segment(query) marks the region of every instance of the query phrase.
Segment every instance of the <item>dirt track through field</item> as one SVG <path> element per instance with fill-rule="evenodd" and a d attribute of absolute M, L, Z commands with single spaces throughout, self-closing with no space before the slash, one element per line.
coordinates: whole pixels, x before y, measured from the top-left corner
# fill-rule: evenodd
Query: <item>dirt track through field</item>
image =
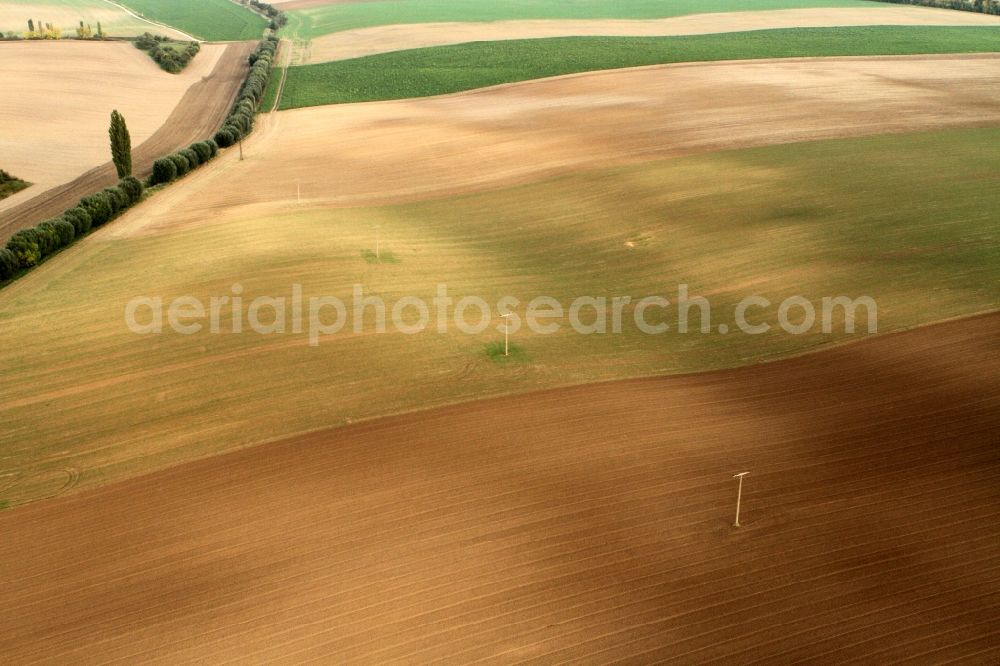
<path fill-rule="evenodd" d="M 305 205 L 368 205 L 456 194 L 534 180 L 579 170 L 716 150 L 832 138 L 971 126 L 991 126 L 1000 123 L 1000 55 L 971 55 L 806 59 L 673 65 L 590 73 L 516 84 L 434 98 L 301 109 L 270 114 L 246 145 L 247 161 L 239 162 L 230 154 L 187 178 L 183 186 L 170 188 L 114 228 L 123 234 L 187 222 L 196 223 L 222 215 L 244 215 L 246 204 L 259 204 L 263 214 L 295 203 L 298 185 Z"/>
<path fill-rule="evenodd" d="M 733 371 L 587 386 L 478 402 L 321 432 L 205 460 L 85 493 L 0 513 L 0 577 L 6 614 L 0 629 L 0 660 L 9 663 L 104 661 L 211 662 L 241 658 L 259 662 L 387 663 L 558 662 L 564 659 L 752 663 L 942 663 L 953 658 L 995 664 L 1000 653 L 1000 314 L 992 314 L 887 336 L 773 364 Z M 731 474 L 749 469 L 740 530 L 731 528 L 736 488 Z"/>
<path fill-rule="evenodd" d="M 964 25 L 1000 25 L 1000 16 L 941 9 L 907 6 L 864 8 L 817 8 L 699 14 L 652 20 L 518 20 L 477 23 L 459 22 L 389 25 L 338 32 L 311 40 L 308 58 L 293 64 L 306 64 L 353 58 L 387 52 L 471 42 L 578 36 L 661 36 L 706 34 L 783 28 L 891 25 L 957 26 Z"/>
<path fill-rule="evenodd" d="M 195 141 L 209 138 L 221 124 L 229 110 L 247 71 L 246 59 L 255 46 L 252 42 L 228 44 L 210 73 L 191 85 L 162 125 L 147 139 L 137 144 L 133 143 L 133 169 L 135 176 L 144 177 L 151 172 L 153 161 Z M 74 205 L 82 197 L 114 184 L 118 179 L 111 161 L 86 172 L 72 180 L 44 190 L 31 198 L 0 212 L 0 242 L 18 229 L 28 227 L 55 215 Z M 24 192 L 28 197 L 34 188 L 30 188 Z"/>

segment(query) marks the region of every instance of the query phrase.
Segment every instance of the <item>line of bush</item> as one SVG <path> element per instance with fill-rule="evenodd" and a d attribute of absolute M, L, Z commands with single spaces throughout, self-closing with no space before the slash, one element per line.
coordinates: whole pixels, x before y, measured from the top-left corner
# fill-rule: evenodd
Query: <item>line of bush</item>
<path fill-rule="evenodd" d="M 117 185 L 85 197 L 74 207 L 67 210 L 60 216 L 40 223 L 34 227 L 17 231 L 0 250 L 0 282 L 4 282 L 31 268 L 47 257 L 98 227 L 117 217 L 141 199 L 144 192 L 144 184 L 130 175 L 121 179 Z M 241 138 L 253 128 L 253 118 L 267 82 L 270 71 L 270 64 L 277 46 L 277 38 L 270 37 L 262 41 L 250 58 L 251 67 L 235 104 L 223 128 L 239 128 Z M 189 147 L 155 161 L 152 173 L 146 180 L 146 186 L 170 182 L 214 158 L 219 153 L 220 145 L 214 138 L 193 143 Z"/>
<path fill-rule="evenodd" d="M 156 35 L 147 32 L 135 39 L 134 43 L 137 48 L 146 52 L 164 70 L 171 73 L 180 73 L 200 50 L 200 44 L 196 42 L 181 42 L 164 36 Z"/>
<path fill-rule="evenodd" d="M 886 2 L 896 4 L 905 4 L 948 9 L 981 13 L 993 15 L 1000 15 L 1000 0 L 875 0 L 881 2 Z"/>
<path fill-rule="evenodd" d="M 269 36 L 261 42 L 249 59 L 251 69 L 238 95 L 234 105 L 223 125 L 215 134 L 214 139 L 218 146 L 225 148 L 234 144 L 252 131 L 254 120 L 270 76 L 273 58 L 278 44 L 278 37 Z"/>
<path fill-rule="evenodd" d="M 144 189 L 143 184 L 136 178 L 129 176 L 120 180 L 118 184 L 85 197 L 74 207 L 64 211 L 62 215 L 42 222 L 34 227 L 15 232 L 0 252 L 0 280 L 7 280 L 16 275 L 19 271 L 29 269 L 45 258 L 71 243 L 77 238 L 115 218 L 141 199 Z"/>
<path fill-rule="evenodd" d="M 156 185 L 170 182 L 182 176 L 214 158 L 218 154 L 219 146 L 212 138 L 205 141 L 195 142 L 188 147 L 177 152 L 154 161 L 152 173 L 147 180 L 148 185 Z"/>
<path fill-rule="evenodd" d="M 287 18 L 284 13 L 268 3 L 257 0 L 249 0 L 248 4 L 260 13 L 264 15 L 270 20 L 269 27 L 272 31 L 276 31 L 287 23 Z"/>

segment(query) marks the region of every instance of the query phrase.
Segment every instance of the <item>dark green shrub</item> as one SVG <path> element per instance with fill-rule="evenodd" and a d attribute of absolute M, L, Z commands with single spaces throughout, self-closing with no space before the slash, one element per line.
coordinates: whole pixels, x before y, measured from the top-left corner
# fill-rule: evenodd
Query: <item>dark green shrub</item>
<path fill-rule="evenodd" d="M 18 260 L 12 251 L 6 248 L 0 248 L 0 280 L 7 280 L 15 275 L 19 268 Z"/>
<path fill-rule="evenodd" d="M 91 226 L 91 218 L 89 214 L 83 207 L 78 206 L 64 211 L 63 219 L 71 223 L 74 229 L 75 236 L 80 237 L 90 230 Z"/>
<path fill-rule="evenodd" d="M 6 247 L 14 256 L 19 268 L 28 268 L 37 264 L 42 259 L 42 254 L 39 243 L 39 235 L 35 228 L 23 229 L 15 232 L 7 242 Z"/>
<path fill-rule="evenodd" d="M 107 197 L 112 209 L 112 218 L 122 211 L 128 208 L 130 204 L 127 194 L 120 187 L 114 186 L 103 189 Z"/>
<path fill-rule="evenodd" d="M 190 145 L 189 149 L 196 153 L 199 163 L 203 164 L 209 161 L 213 157 L 212 152 L 206 142 L 197 142 Z"/>
<path fill-rule="evenodd" d="M 65 219 L 57 218 L 53 223 L 54 228 L 59 240 L 60 246 L 64 247 L 72 243 L 75 237 L 75 230 L 73 225 Z"/>
<path fill-rule="evenodd" d="M 224 126 L 217 131 L 214 136 L 213 139 L 217 146 L 224 148 L 232 146 L 235 140 L 229 128 Z"/>
<path fill-rule="evenodd" d="M 113 213 L 111 204 L 105 192 L 99 192 L 82 198 L 79 205 L 90 215 L 92 227 L 97 227 L 105 223 L 111 218 Z"/>
<path fill-rule="evenodd" d="M 190 170 L 193 170 L 202 164 L 199 156 L 192 148 L 184 148 L 178 152 L 188 160 Z"/>
<path fill-rule="evenodd" d="M 210 157 L 214 158 L 218 154 L 219 146 L 214 139 L 209 139 L 203 142 L 210 150 L 211 154 Z"/>
<path fill-rule="evenodd" d="M 130 176 L 121 180 L 118 186 L 126 195 L 128 199 L 128 206 L 132 205 L 141 199 L 144 189 L 142 183 L 134 177 Z"/>
<path fill-rule="evenodd" d="M 173 160 L 168 157 L 155 160 L 153 167 L 152 180 L 154 184 L 164 183 L 168 183 L 174 180 L 178 175 L 177 167 Z"/>
<path fill-rule="evenodd" d="M 190 169 L 190 165 L 187 159 L 183 155 L 176 153 L 169 156 L 169 157 L 174 163 L 177 169 L 177 173 L 178 177 L 185 175 Z"/>
<path fill-rule="evenodd" d="M 47 256 L 56 250 L 61 246 L 59 237 L 55 229 L 53 220 L 47 220 L 35 226 L 35 230 L 37 234 L 39 250 L 42 258 Z"/>

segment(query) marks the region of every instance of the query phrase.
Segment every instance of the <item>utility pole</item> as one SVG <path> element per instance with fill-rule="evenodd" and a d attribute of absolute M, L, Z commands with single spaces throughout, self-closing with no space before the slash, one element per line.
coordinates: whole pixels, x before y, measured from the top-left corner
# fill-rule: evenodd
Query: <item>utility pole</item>
<path fill-rule="evenodd" d="M 739 480 L 738 498 L 737 501 L 735 522 L 734 523 L 734 527 L 739 527 L 741 526 L 739 521 L 741 497 L 742 493 L 743 477 L 750 473 L 748 472 L 743 472 L 735 475 L 733 478 L 738 478 Z"/>
<path fill-rule="evenodd" d="M 500 315 L 504 318 L 505 347 L 505 357 L 509 356 L 509 323 L 512 313 L 508 313 Z"/>
<path fill-rule="evenodd" d="M 242 162 L 244 158 L 243 154 L 242 139 L 242 135 L 239 139 L 239 160 Z"/>

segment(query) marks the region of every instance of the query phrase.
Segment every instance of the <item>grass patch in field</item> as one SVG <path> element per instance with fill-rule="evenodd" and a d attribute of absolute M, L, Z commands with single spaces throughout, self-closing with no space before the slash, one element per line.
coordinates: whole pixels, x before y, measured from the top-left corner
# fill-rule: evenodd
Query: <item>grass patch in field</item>
<path fill-rule="evenodd" d="M 557 0 L 384 0 L 376 2 L 335 3 L 286 12 L 290 22 L 282 34 L 298 39 L 308 39 L 343 30 L 384 25 L 438 22 L 470 22 L 527 19 L 639 19 L 665 18 L 690 14 L 804 8 L 843 7 L 870 7 L 879 5 L 858 0 Z"/>
<path fill-rule="evenodd" d="M 278 92 L 280 87 L 284 68 L 274 67 L 271 72 L 265 92 L 262 98 L 260 108 L 262 112 L 269 112 L 275 110 Z"/>
<path fill-rule="evenodd" d="M 506 349 L 503 341 L 492 341 L 484 345 L 484 353 L 492 362 L 503 365 L 525 363 L 530 360 L 524 348 L 519 345 L 511 343 Z"/>
<path fill-rule="evenodd" d="M 30 186 L 32 184 L 11 175 L 0 169 L 0 201 Z"/>
<path fill-rule="evenodd" d="M 368 264 L 395 264 L 399 263 L 399 259 L 389 250 L 380 250 L 378 254 L 373 250 L 369 249 L 365 249 L 360 252 L 362 257 Z"/>
<path fill-rule="evenodd" d="M 0 511 L 7 509 L 10 505 L 9 501 L 5 500 L 0 500 Z"/>
<path fill-rule="evenodd" d="M 237 41 L 261 39 L 268 22 L 261 16 L 229 0 L 115 0 L 121 4 L 128 7 L 143 17 L 172 26 L 201 39 L 213 41 Z"/>
<path fill-rule="evenodd" d="M 1000 307 L 1000 229 L 1000 129 L 975 129 L 798 144 L 716 153 L 585 173 L 497 191 L 396 206 L 291 210 L 283 214 L 242 217 L 122 239 L 109 234 L 74 245 L 71 258 L 53 260 L 0 292 L 0 309 L 14 316 L 0 321 L 0 422 L 0 446 L 11 469 L 80 468 L 80 487 L 118 480 L 186 460 L 321 427 L 469 399 L 576 383 L 752 364 L 864 337 L 846 334 L 838 321 L 830 334 L 787 335 L 777 327 L 777 305 L 792 294 L 807 297 L 818 310 L 822 296 L 871 296 L 879 303 L 879 333 Z M 137 335 L 128 331 L 122 317 L 128 299 L 138 296 L 163 297 L 164 308 L 178 296 L 228 296 L 238 281 L 245 306 L 260 296 L 290 297 L 293 283 L 307 296 L 336 296 L 350 306 L 354 283 L 391 306 L 406 295 L 431 303 L 441 282 L 453 299 L 477 295 L 494 307 L 488 328 L 478 335 L 463 334 L 452 321 L 441 335 L 433 307 L 428 331 L 376 334 L 370 307 L 360 333 L 350 325 L 310 346 L 307 331 L 267 335 L 232 331 L 224 310 L 219 333 Z M 523 325 L 510 339 L 530 351 L 531 362 L 501 373 L 484 358 L 484 344 L 502 340 L 503 325 L 494 308 L 502 295 L 520 298 L 519 315 L 535 296 L 548 295 L 567 305 L 579 296 L 668 296 L 667 322 L 676 323 L 676 287 L 681 284 L 711 300 L 713 329 L 723 323 L 735 331 L 734 306 L 749 294 L 763 295 L 773 306 L 752 310 L 748 319 L 773 326 L 765 335 L 703 333 L 644 335 L 630 323 L 634 311 L 626 309 L 622 334 L 578 335 L 566 323 L 553 335 L 534 334 Z M 393 251 L 406 258 L 406 270 L 369 270 L 358 258 L 376 223 L 393 241 Z"/>
<path fill-rule="evenodd" d="M 1000 49 L 1000 27 L 970 27 L 876 26 L 862 27 L 782 29 L 675 37 L 579 37 L 481 42 L 394 52 L 353 59 L 289 68 L 280 108 L 285 109 L 309 106 L 432 96 L 495 85 L 588 71 L 684 62 L 818 56 L 876 55 L 990 52 Z"/>

